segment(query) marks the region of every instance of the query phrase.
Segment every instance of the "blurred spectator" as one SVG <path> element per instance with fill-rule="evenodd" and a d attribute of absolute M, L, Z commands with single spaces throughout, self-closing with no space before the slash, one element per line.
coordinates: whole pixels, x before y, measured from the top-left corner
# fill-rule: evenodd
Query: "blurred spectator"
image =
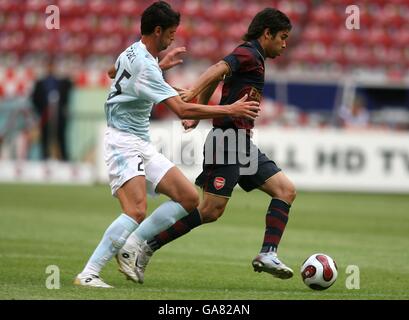
<path fill-rule="evenodd" d="M 338 126 L 345 128 L 367 128 L 369 125 L 370 116 L 366 106 L 364 98 L 360 96 L 356 96 L 353 102 L 350 106 L 345 105 L 341 106 L 338 113 L 337 120 Z"/>
<path fill-rule="evenodd" d="M 47 73 L 45 77 L 36 81 L 33 92 L 31 96 L 34 108 L 40 119 L 39 123 L 41 135 L 40 139 L 41 143 L 42 159 L 45 160 L 50 158 L 68 161 L 69 157 L 67 147 L 66 132 L 69 113 L 68 109 L 70 94 L 73 87 L 72 81 L 67 77 L 57 77 L 55 73 L 54 63 L 51 59 L 47 66 Z"/>

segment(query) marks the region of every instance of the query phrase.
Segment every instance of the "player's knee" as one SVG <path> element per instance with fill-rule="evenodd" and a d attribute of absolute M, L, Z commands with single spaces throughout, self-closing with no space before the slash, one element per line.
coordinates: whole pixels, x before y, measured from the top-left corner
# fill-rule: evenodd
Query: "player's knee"
<path fill-rule="evenodd" d="M 283 194 L 282 196 L 283 200 L 290 204 L 292 204 L 294 201 L 296 197 L 296 191 L 295 186 L 291 183 L 286 186 L 287 187 L 283 190 Z"/>
<path fill-rule="evenodd" d="M 295 199 L 297 194 L 296 193 L 295 187 L 294 189 L 292 189 L 288 196 L 289 198 L 289 204 L 292 204 L 293 203 Z"/>
<path fill-rule="evenodd" d="M 187 192 L 179 197 L 175 201 L 180 203 L 181 206 L 188 212 L 190 212 L 197 208 L 199 204 L 199 197 L 198 193 L 196 189 L 192 188 L 192 190 L 188 192 Z"/>
<path fill-rule="evenodd" d="M 207 206 L 202 207 L 204 208 L 199 209 L 202 220 L 202 223 L 209 223 L 214 222 L 219 219 L 222 215 L 224 211 L 225 206 L 211 205 Z"/>
<path fill-rule="evenodd" d="M 147 208 L 147 204 L 145 203 L 146 204 L 141 204 L 136 206 L 132 208 L 129 208 L 125 210 L 125 213 L 132 217 L 136 222 L 141 223 L 144 219 L 146 215 Z"/>
<path fill-rule="evenodd" d="M 296 197 L 296 190 L 294 185 L 290 182 L 284 185 L 280 186 L 281 187 L 277 189 L 274 196 L 288 203 L 288 204 L 292 204 Z"/>

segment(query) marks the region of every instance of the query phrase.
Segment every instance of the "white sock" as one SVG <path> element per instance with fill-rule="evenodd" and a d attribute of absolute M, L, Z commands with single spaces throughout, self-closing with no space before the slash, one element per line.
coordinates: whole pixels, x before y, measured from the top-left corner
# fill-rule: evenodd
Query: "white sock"
<path fill-rule="evenodd" d="M 121 214 L 107 229 L 103 235 L 102 239 L 90 258 L 82 272 L 84 274 L 93 274 L 98 275 L 101 270 L 112 257 L 117 253 L 120 248 L 122 248 L 130 234 L 139 226 L 134 219 L 129 216 L 125 214 Z"/>
<path fill-rule="evenodd" d="M 135 231 L 131 233 L 127 239 L 125 245 L 124 243 L 123 249 L 129 252 L 136 252 L 136 246 L 144 241 L 138 237 L 135 229 Z M 142 225 L 143 221 L 141 224 Z"/>
<path fill-rule="evenodd" d="M 172 201 L 167 201 L 154 210 L 151 215 L 144 220 L 139 226 L 128 238 L 123 248 L 128 251 L 133 251 L 137 243 L 146 240 L 151 240 L 154 236 L 170 227 L 177 221 L 187 215 L 188 213 L 179 203 Z"/>

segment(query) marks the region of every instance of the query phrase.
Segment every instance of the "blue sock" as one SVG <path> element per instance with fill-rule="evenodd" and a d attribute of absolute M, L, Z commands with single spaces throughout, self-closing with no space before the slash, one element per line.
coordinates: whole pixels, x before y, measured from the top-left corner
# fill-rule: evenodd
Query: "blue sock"
<path fill-rule="evenodd" d="M 130 234 L 138 227 L 137 223 L 134 219 L 129 216 L 125 214 L 121 214 L 107 229 L 103 235 L 102 239 L 90 258 L 82 273 L 87 274 L 93 274 L 98 275 L 101 270 L 106 264 L 118 251 L 125 243 Z"/>
<path fill-rule="evenodd" d="M 162 231 L 167 229 L 180 219 L 186 216 L 188 213 L 179 203 L 172 201 L 167 201 L 161 205 L 149 215 L 129 237 L 124 247 L 125 250 L 131 251 L 134 249 L 135 243 L 146 240 L 150 240 Z"/>

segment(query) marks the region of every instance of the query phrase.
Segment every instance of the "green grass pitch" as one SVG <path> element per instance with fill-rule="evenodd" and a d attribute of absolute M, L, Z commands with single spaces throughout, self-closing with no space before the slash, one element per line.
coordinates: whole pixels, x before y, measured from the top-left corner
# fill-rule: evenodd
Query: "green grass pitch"
<path fill-rule="evenodd" d="M 252 272 L 251 261 L 258 251 L 263 237 L 265 212 L 269 202 L 268 196 L 258 191 L 248 194 L 237 189 L 222 218 L 215 223 L 203 226 L 163 248 L 154 255 L 145 275 L 145 284 L 141 285 L 128 281 L 116 270 L 116 261 L 111 261 L 103 271 L 101 277 L 115 289 L 100 289 L 77 287 L 72 284 L 75 275 L 80 272 L 107 227 L 120 212 L 118 203 L 110 194 L 107 186 L 85 187 L 63 186 L 0 185 L 0 299 L 228 299 L 261 300 L 290 299 L 409 299 L 409 195 L 395 195 L 327 193 L 299 193 L 290 215 L 290 219 L 279 249 L 279 257 L 295 270 L 295 276 L 288 280 L 276 279 L 267 274 Z M 311 253 L 324 252 L 336 260 L 339 270 L 338 279 L 332 287 L 325 291 L 313 291 L 304 285 L 299 274 L 300 265 Z M 46 289 L 46 267 L 55 264 L 60 269 L 60 289 Z M 349 264 L 359 266 L 360 289 L 346 289 L 347 276 L 346 269 Z M 149 201 L 149 213 L 166 198 L 158 198 Z"/>

